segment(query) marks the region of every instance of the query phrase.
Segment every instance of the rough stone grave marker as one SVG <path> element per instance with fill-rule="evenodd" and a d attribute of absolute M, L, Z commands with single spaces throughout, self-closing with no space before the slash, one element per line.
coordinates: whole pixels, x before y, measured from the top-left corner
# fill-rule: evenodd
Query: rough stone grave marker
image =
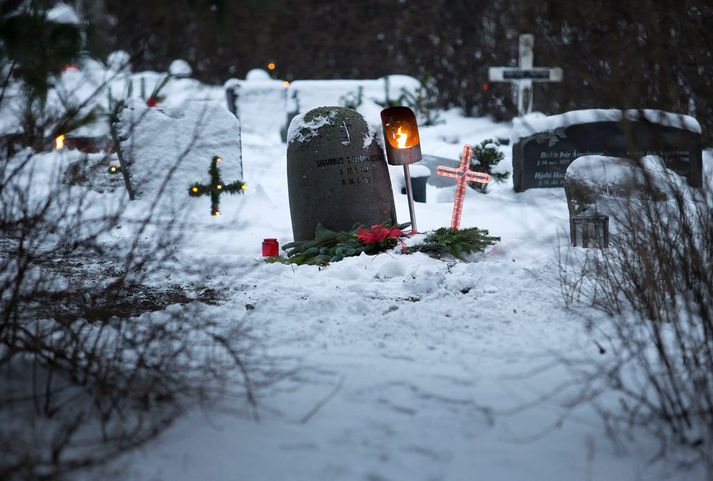
<path fill-rule="evenodd" d="M 293 118 L 288 133 L 287 168 L 290 208 L 295 241 L 313 239 L 317 223 L 336 231 L 349 231 L 356 223 L 368 226 L 381 223 L 389 219 L 396 221 L 392 189 L 387 166 L 382 149 L 376 140 L 376 134 L 359 113 L 351 109 L 340 107 L 320 107 Z"/>
<path fill-rule="evenodd" d="M 131 182 L 140 201 L 156 205 L 157 213 L 169 215 L 187 212 L 185 207 L 190 206 L 190 212 L 197 212 L 200 217 L 205 217 L 210 202 L 207 198 L 197 201 L 188 196 L 188 188 L 194 182 L 209 183 L 208 166 L 215 156 L 221 157 L 221 174 L 228 180 L 243 180 L 240 121 L 222 105 L 216 102 L 190 101 L 175 109 L 148 108 L 144 102 L 133 101 L 122 111 L 117 126 L 119 149 L 131 175 Z M 224 211 L 229 212 L 227 205 L 232 205 L 237 201 L 227 201 Z"/>
<path fill-rule="evenodd" d="M 670 169 L 687 178 L 689 185 L 699 188 L 702 184 L 702 164 L 701 131 L 698 122 L 691 117 L 658 111 L 582 110 L 549 117 L 516 119 L 514 126 L 513 163 L 513 176 L 514 190 L 518 193 L 530 188 L 563 187 L 566 168 L 577 158 L 589 155 L 598 155 L 627 158 L 637 160 L 647 155 L 655 155 L 661 157 Z"/>

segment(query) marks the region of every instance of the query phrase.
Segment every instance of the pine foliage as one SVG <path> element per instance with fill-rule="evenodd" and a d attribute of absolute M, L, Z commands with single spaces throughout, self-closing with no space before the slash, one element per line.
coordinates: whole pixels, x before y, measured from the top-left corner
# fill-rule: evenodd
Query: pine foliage
<path fill-rule="evenodd" d="M 356 224 L 350 231 L 335 232 L 319 224 L 316 229 L 314 240 L 292 242 L 284 245 L 283 249 L 287 252 L 287 257 L 277 257 L 269 258 L 267 262 L 277 262 L 301 265 L 317 265 L 324 266 L 332 262 L 340 261 L 346 257 L 358 256 L 362 253 L 374 255 L 396 247 L 398 240 L 390 236 L 379 242 L 371 243 L 363 243 L 356 232 L 363 228 Z M 409 223 L 394 225 L 389 219 L 382 226 L 387 229 L 395 228 L 401 230 L 409 226 Z"/>
<path fill-rule="evenodd" d="M 509 176 L 509 172 L 492 172 L 493 167 L 497 166 L 504 158 L 503 152 L 499 150 L 499 143 L 492 139 L 485 139 L 478 145 L 473 145 L 473 155 L 470 164 L 470 170 L 477 172 L 487 173 L 492 176 L 493 180 L 498 183 L 504 182 Z M 488 184 L 473 182 L 469 182 L 469 186 L 483 193 L 487 193 Z"/>
<path fill-rule="evenodd" d="M 498 237 L 490 236 L 488 230 L 483 230 L 476 228 L 469 228 L 458 230 L 450 228 L 440 228 L 429 234 L 422 243 L 409 248 L 409 253 L 416 252 L 423 252 L 435 257 L 440 257 L 448 255 L 461 259 L 470 254 L 476 252 L 481 252 L 501 239 Z"/>

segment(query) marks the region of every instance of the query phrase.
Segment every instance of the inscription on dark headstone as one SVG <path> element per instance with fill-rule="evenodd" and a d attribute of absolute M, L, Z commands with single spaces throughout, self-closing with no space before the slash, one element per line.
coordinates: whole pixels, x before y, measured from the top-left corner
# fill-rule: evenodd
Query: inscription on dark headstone
<path fill-rule="evenodd" d="M 287 168 L 290 207 L 294 239 L 298 241 L 314 238 L 316 226 L 320 223 L 331 230 L 340 231 L 350 230 L 355 224 L 372 225 L 381 223 L 389 219 L 396 221 L 393 196 L 387 165 L 382 150 L 363 117 L 356 110 L 340 107 L 321 107 L 294 118 L 290 124 L 288 135 Z"/>
<path fill-rule="evenodd" d="M 589 155 L 601 155 L 626 158 L 637 160 L 646 155 L 656 155 L 661 157 L 670 169 L 687 178 L 689 186 L 702 187 L 702 154 L 700 129 L 695 121 L 689 117 L 680 116 L 681 122 L 675 122 L 673 114 L 660 113 L 668 125 L 645 119 L 637 120 L 623 119 L 594 121 L 568 122 L 567 117 L 594 120 L 598 117 L 616 118 L 616 111 L 582 111 L 563 114 L 557 118 L 565 120 L 564 125 L 556 128 L 538 129 L 542 119 L 535 119 L 531 135 L 523 136 L 513 145 L 513 175 L 514 189 L 517 193 L 530 188 L 563 187 L 566 168 L 577 158 Z M 529 129 L 526 118 L 520 128 Z"/>

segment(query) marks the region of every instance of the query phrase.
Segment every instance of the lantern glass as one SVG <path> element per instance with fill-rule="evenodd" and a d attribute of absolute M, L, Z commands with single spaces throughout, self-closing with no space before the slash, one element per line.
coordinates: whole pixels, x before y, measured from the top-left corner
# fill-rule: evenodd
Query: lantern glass
<path fill-rule="evenodd" d="M 413 126 L 411 122 L 402 120 L 395 120 L 384 125 L 385 129 L 386 138 L 392 148 L 400 149 L 409 148 L 418 145 L 420 142 L 418 131 L 418 129 Z"/>
<path fill-rule="evenodd" d="M 390 165 L 406 165 L 421 160 L 420 139 L 416 118 L 414 113 L 409 107 L 394 107 L 385 109 L 381 112 L 381 116 L 386 147 L 387 159 Z"/>
<path fill-rule="evenodd" d="M 410 148 L 420 144 L 417 121 L 412 110 L 406 107 L 394 107 L 383 110 L 381 114 L 385 137 L 391 148 L 400 149 Z"/>

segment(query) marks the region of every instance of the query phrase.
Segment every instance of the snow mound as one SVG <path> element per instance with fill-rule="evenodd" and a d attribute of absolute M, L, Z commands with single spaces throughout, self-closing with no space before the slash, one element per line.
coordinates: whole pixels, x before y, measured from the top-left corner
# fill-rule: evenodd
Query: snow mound
<path fill-rule="evenodd" d="M 108 55 L 107 60 L 107 65 L 110 70 L 114 72 L 131 72 L 130 56 L 127 52 L 122 50 L 117 50 Z"/>
<path fill-rule="evenodd" d="M 652 123 L 670 127 L 681 128 L 696 133 L 701 134 L 701 126 L 695 118 L 685 115 L 650 109 L 635 110 L 601 109 L 589 109 L 572 111 L 557 115 L 549 116 L 544 116 L 540 113 L 529 114 L 521 118 L 514 119 L 513 123 L 512 142 L 516 142 L 520 139 L 542 132 L 546 132 L 576 124 L 582 124 L 607 121 L 620 121 L 624 118 L 628 120 L 637 120 L 642 118 Z"/>
<path fill-rule="evenodd" d="M 246 81 L 267 81 L 271 80 L 269 73 L 264 70 L 260 69 L 251 69 L 246 75 Z"/>
<path fill-rule="evenodd" d="M 188 63 L 184 60 L 180 59 L 176 59 L 170 64 L 169 69 L 170 74 L 176 77 L 183 78 L 190 77 L 192 74 L 192 69 Z"/>

